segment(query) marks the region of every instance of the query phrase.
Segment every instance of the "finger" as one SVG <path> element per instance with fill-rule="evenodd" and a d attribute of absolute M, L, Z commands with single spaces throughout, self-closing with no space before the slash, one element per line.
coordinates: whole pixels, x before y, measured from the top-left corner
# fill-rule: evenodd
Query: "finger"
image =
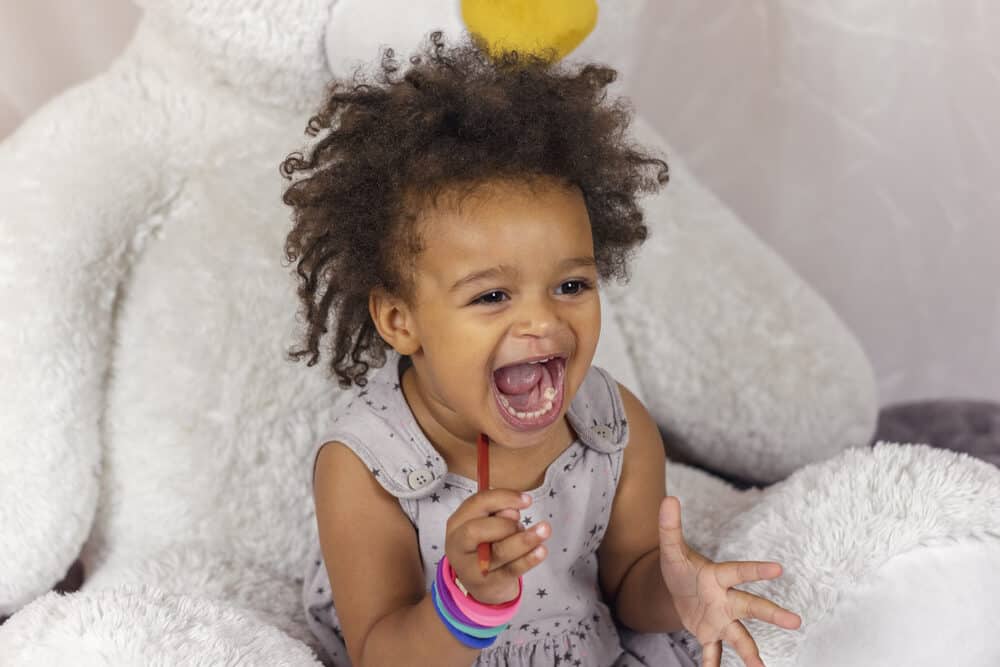
<path fill-rule="evenodd" d="M 739 618 L 751 618 L 759 620 L 788 629 L 798 629 L 801 624 L 801 617 L 769 600 L 743 591 L 731 589 L 728 593 L 731 608 Z"/>
<path fill-rule="evenodd" d="M 463 523 L 473 518 L 488 516 L 509 508 L 518 510 L 523 509 L 531 505 L 532 500 L 529 494 L 523 493 L 508 489 L 491 489 L 477 492 L 464 501 L 450 518 L 449 522 Z"/>
<path fill-rule="evenodd" d="M 755 642 L 745 626 L 740 621 L 735 621 L 723 630 L 722 636 L 726 641 L 732 645 L 741 658 L 746 667 L 766 667 L 761 659 L 758 648 Z"/>
<path fill-rule="evenodd" d="M 551 527 L 548 523 L 543 521 L 530 529 L 511 536 L 501 541 L 495 542 L 492 549 L 493 557 L 491 561 L 491 569 L 497 569 L 525 555 L 535 548 L 551 535 Z"/>
<path fill-rule="evenodd" d="M 494 516 L 512 519 L 517 522 L 520 522 L 521 518 L 521 513 L 517 510 L 508 508 L 500 511 L 494 514 Z M 524 526 L 519 523 L 520 528 L 524 530 Z"/>
<path fill-rule="evenodd" d="M 722 651 L 721 646 L 721 642 L 715 641 L 705 645 L 702 648 L 702 667 L 720 667 L 721 663 L 721 655 Z"/>
<path fill-rule="evenodd" d="M 540 545 L 525 555 L 508 563 L 498 570 L 500 572 L 515 579 L 522 576 L 527 572 L 542 562 L 548 554 L 548 550 L 546 546 Z"/>
<path fill-rule="evenodd" d="M 519 523 L 511 519 L 495 516 L 483 518 L 474 519 L 459 526 L 447 540 L 449 544 L 453 545 L 462 553 L 471 553 L 476 551 L 479 544 L 484 542 L 489 543 L 497 542 L 519 533 Z"/>
<path fill-rule="evenodd" d="M 678 498 L 671 496 L 666 496 L 661 503 L 659 511 L 659 539 L 661 556 L 666 563 L 679 563 L 688 561 L 688 547 L 683 537 L 681 522 L 680 502 Z"/>
<path fill-rule="evenodd" d="M 775 562 L 751 561 L 726 561 L 717 564 L 714 570 L 717 583 L 724 588 L 729 588 L 744 583 L 761 580 L 778 578 L 782 573 L 782 566 Z"/>

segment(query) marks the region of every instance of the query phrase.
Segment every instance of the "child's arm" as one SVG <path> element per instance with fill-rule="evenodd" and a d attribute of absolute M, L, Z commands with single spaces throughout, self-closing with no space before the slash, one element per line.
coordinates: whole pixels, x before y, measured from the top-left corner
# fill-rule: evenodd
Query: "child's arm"
<path fill-rule="evenodd" d="M 477 658 L 479 651 L 464 646 L 451 635 L 436 614 L 431 598 L 426 592 L 417 539 L 413 527 L 394 498 L 380 486 L 359 458 L 341 443 L 330 443 L 321 449 L 316 462 L 314 492 L 321 545 L 330 580 L 336 608 L 351 662 L 355 667 L 412 664 L 468 667 Z"/>
<path fill-rule="evenodd" d="M 632 394 L 622 387 L 621 391 L 630 428 L 630 440 L 625 450 L 622 474 L 605 537 L 599 550 L 601 585 L 620 621 L 638 632 L 662 632 L 687 628 L 703 647 L 703 665 L 715 667 L 720 666 L 723 640 L 731 644 L 746 664 L 763 667 L 756 644 L 740 619 L 757 619 L 788 629 L 798 629 L 802 623 L 799 616 L 767 599 L 736 589 L 737 585 L 781 576 L 781 563 L 757 561 L 731 561 L 715 563 L 690 548 L 683 538 L 679 500 L 674 497 L 665 497 L 665 457 L 658 429 L 646 410 Z"/>
<path fill-rule="evenodd" d="M 352 451 L 339 443 L 328 443 L 317 457 L 314 490 L 321 545 L 328 570 L 334 601 L 351 661 L 357 667 L 376 665 L 470 665 L 478 656 L 480 650 L 467 648 L 450 633 L 435 610 L 433 600 L 427 592 L 416 533 L 394 497 L 386 492 Z M 519 577 L 545 559 L 544 543 L 551 531 L 525 530 L 520 521 L 520 510 L 530 505 L 530 497 L 508 489 L 492 489 L 472 495 L 457 508 L 441 531 L 443 550 L 472 597 L 487 604 L 501 604 L 517 596 Z M 489 574 L 484 576 L 478 566 L 477 546 L 483 542 L 492 543 Z"/>
<path fill-rule="evenodd" d="M 623 456 L 622 470 L 607 530 L 598 552 L 600 582 L 606 598 L 620 622 L 638 632 L 672 632 L 683 628 L 660 572 L 659 554 L 658 509 L 665 495 L 665 457 L 663 443 L 655 423 L 639 400 L 625 386 L 619 385 L 623 401 L 630 434 Z"/>

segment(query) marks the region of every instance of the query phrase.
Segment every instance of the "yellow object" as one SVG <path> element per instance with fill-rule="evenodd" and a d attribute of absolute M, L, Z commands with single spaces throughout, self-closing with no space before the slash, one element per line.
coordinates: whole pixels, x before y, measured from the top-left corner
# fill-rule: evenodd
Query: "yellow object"
<path fill-rule="evenodd" d="M 598 8 L 596 0 L 461 0 L 462 18 L 469 31 L 484 41 L 492 56 L 504 50 L 539 53 L 548 48 L 555 48 L 559 59 L 565 57 L 587 37 L 596 25 Z"/>

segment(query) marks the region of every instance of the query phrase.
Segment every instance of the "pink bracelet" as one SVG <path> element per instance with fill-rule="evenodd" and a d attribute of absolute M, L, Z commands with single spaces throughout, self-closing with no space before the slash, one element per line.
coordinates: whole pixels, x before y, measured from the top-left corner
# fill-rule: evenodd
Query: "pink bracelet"
<path fill-rule="evenodd" d="M 449 594 L 454 602 L 460 609 L 463 614 L 475 623 L 486 626 L 500 626 L 511 620 L 518 610 L 522 598 L 523 588 L 523 582 L 521 578 L 518 579 L 518 592 L 516 597 L 511 601 L 498 605 L 487 605 L 476 600 L 459 589 L 456 583 L 456 575 L 446 555 L 442 562 L 444 569 L 444 582 Z"/>

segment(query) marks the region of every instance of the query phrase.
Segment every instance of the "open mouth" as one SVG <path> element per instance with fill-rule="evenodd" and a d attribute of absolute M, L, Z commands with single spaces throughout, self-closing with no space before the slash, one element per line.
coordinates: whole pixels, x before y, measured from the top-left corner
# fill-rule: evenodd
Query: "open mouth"
<path fill-rule="evenodd" d="M 561 410 L 563 401 L 566 358 L 559 355 L 507 365 L 493 372 L 491 384 L 496 406 L 506 422 L 515 430 L 529 430 L 546 427 L 556 420 Z"/>

